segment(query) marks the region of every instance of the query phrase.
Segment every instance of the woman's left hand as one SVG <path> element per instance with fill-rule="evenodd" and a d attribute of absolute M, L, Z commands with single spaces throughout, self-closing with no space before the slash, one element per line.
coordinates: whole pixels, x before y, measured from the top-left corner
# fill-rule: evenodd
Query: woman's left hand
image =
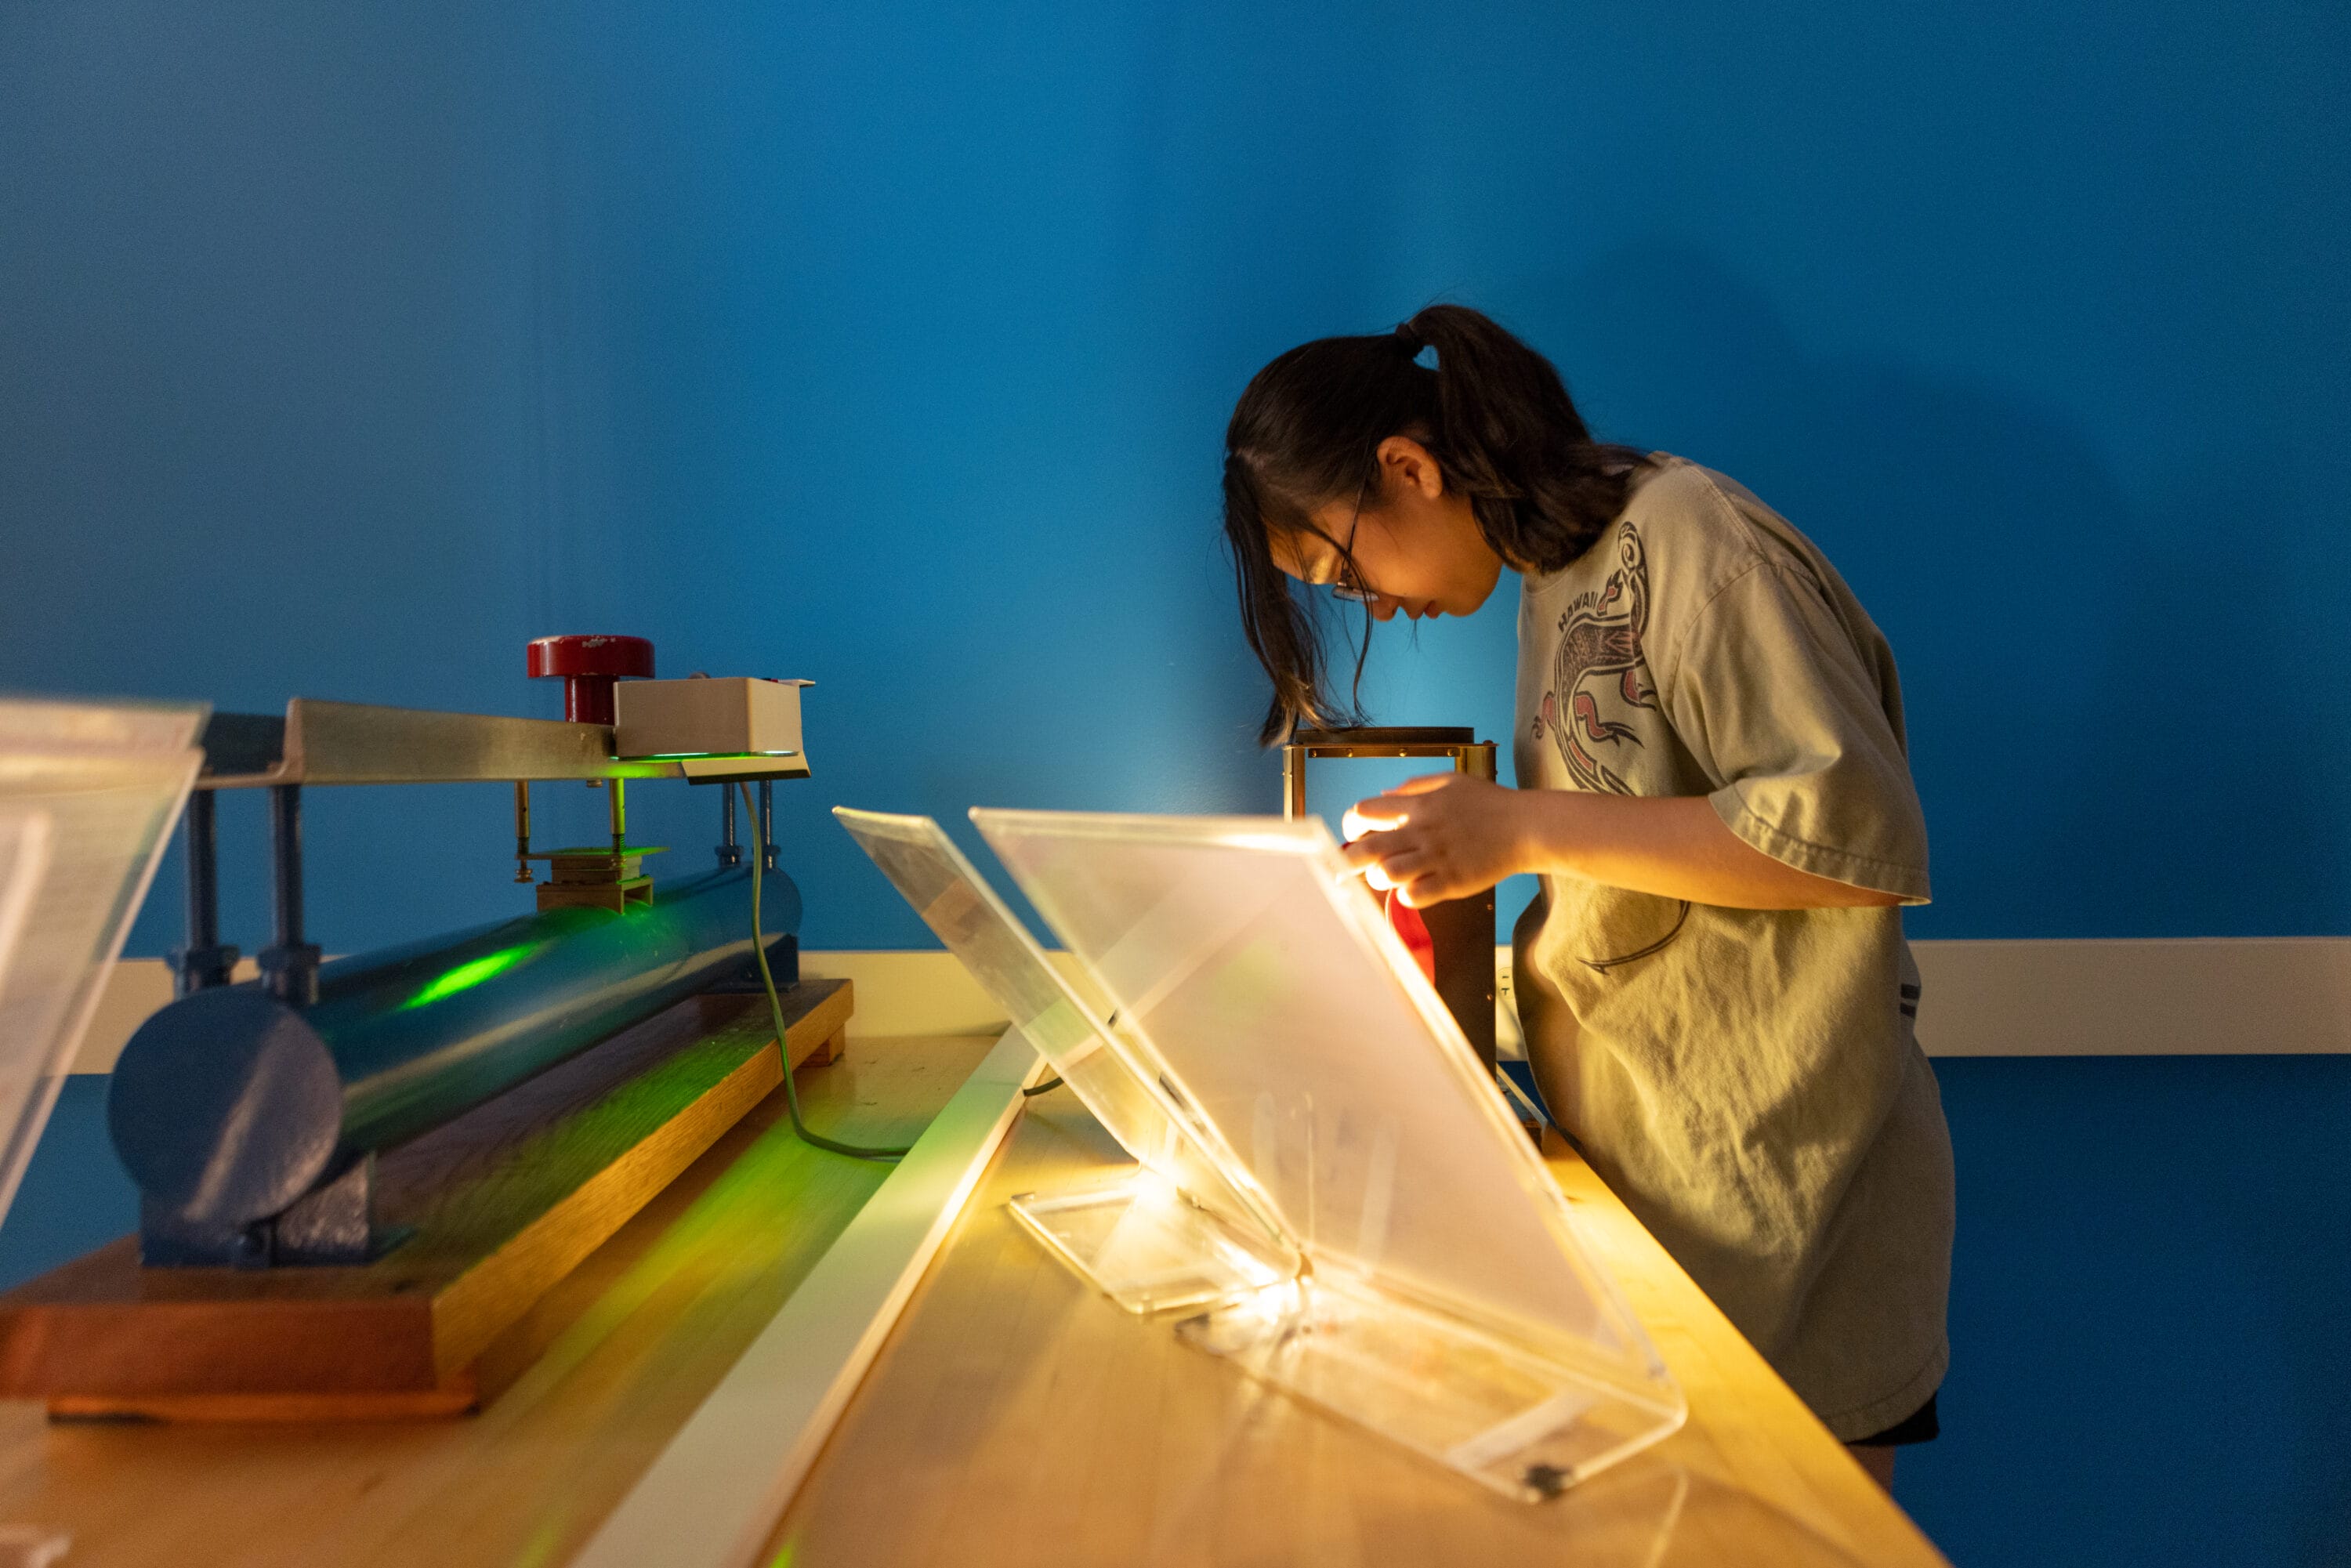
<path fill-rule="evenodd" d="M 1456 772 L 1411 779 L 1386 794 L 1359 802 L 1345 813 L 1343 828 L 1350 841 L 1343 851 L 1350 863 L 1366 873 L 1374 889 L 1394 885 L 1405 904 L 1416 908 L 1482 891 L 1524 867 L 1526 837 L 1521 793 L 1493 782 Z"/>

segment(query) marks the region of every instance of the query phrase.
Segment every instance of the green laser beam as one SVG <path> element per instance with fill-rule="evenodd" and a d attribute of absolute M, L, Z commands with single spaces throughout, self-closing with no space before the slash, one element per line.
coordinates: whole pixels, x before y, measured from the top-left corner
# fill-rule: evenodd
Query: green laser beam
<path fill-rule="evenodd" d="M 402 1005 L 402 1011 L 426 1006 L 479 985 L 518 964 L 532 955 L 538 945 L 527 943 L 503 949 L 455 967 L 429 982 Z"/>

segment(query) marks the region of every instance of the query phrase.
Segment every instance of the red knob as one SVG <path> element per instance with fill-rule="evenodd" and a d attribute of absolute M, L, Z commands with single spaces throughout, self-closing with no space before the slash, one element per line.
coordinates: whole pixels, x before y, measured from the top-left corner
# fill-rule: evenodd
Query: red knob
<path fill-rule="evenodd" d="M 613 685 L 622 677 L 651 678 L 654 674 L 654 647 L 649 640 L 632 636 L 602 634 L 575 634 L 538 638 L 528 644 L 528 668 L 530 678 L 560 677 L 565 680 L 565 716 L 569 721 L 609 725 L 614 722 Z"/>
<path fill-rule="evenodd" d="M 1393 890 L 1383 895 L 1386 915 L 1390 924 L 1426 978 L 1434 985 L 1436 979 L 1436 956 L 1433 937 L 1420 912 L 1401 901 Z"/>

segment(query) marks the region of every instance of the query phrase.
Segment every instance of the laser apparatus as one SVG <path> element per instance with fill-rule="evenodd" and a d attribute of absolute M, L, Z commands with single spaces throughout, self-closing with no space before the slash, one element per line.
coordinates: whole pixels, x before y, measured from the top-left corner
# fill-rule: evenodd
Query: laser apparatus
<path fill-rule="evenodd" d="M 178 996 L 140 1027 L 115 1066 L 107 1109 L 110 1138 L 140 1192 L 140 1233 L 0 1299 L 0 1354 L 9 1394 L 48 1397 L 53 1409 L 186 1416 L 203 1397 L 213 1414 L 377 1414 L 464 1408 L 477 1398 L 467 1366 L 495 1323 L 464 1300 L 497 1276 L 496 1318 L 508 1322 L 806 1056 L 837 1054 L 852 1001 L 842 982 L 798 985 L 799 891 L 776 861 L 771 786 L 807 775 L 798 680 L 655 678 L 652 643 L 632 636 L 543 637 L 528 645 L 528 674 L 563 682 L 563 719 L 517 718 L 293 699 L 283 716 L 216 713 L 204 725 L 204 763 L 185 811 L 187 942 L 173 954 Z M 328 961 L 305 924 L 301 810 L 306 787 L 501 781 L 514 789 L 516 881 L 535 886 L 531 914 Z M 214 801 L 218 790 L 268 790 L 274 929 L 254 979 L 235 982 L 239 952 L 220 939 Z M 659 778 L 720 786 L 716 865 L 657 882 L 644 868 L 664 848 L 630 840 L 627 786 Z M 610 837 L 586 845 L 533 847 L 530 790 L 551 781 L 584 781 L 607 792 Z M 349 1340 L 309 1354 L 292 1329 L 301 1301 L 383 1308 L 351 1316 Z M 716 1056 L 701 1015 L 647 1035 L 680 1002 L 737 996 Z M 195 1303 L 211 1316 L 177 1354 L 154 1353 L 154 1329 L 186 1330 Z M 579 1197 L 625 1167 L 628 1200 Z M 738 843 L 737 801 L 758 803 Z M 376 1318 L 386 1351 L 363 1349 Z"/>

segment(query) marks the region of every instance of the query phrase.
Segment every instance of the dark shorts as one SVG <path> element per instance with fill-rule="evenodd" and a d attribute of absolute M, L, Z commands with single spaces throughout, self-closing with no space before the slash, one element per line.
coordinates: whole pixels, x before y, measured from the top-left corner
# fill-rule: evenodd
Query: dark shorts
<path fill-rule="evenodd" d="M 1919 1444 L 1934 1440 L 1939 1434 L 1936 1396 L 1930 1395 L 1925 1404 L 1903 1420 L 1877 1433 L 1855 1440 L 1854 1446 L 1895 1447 Z"/>

